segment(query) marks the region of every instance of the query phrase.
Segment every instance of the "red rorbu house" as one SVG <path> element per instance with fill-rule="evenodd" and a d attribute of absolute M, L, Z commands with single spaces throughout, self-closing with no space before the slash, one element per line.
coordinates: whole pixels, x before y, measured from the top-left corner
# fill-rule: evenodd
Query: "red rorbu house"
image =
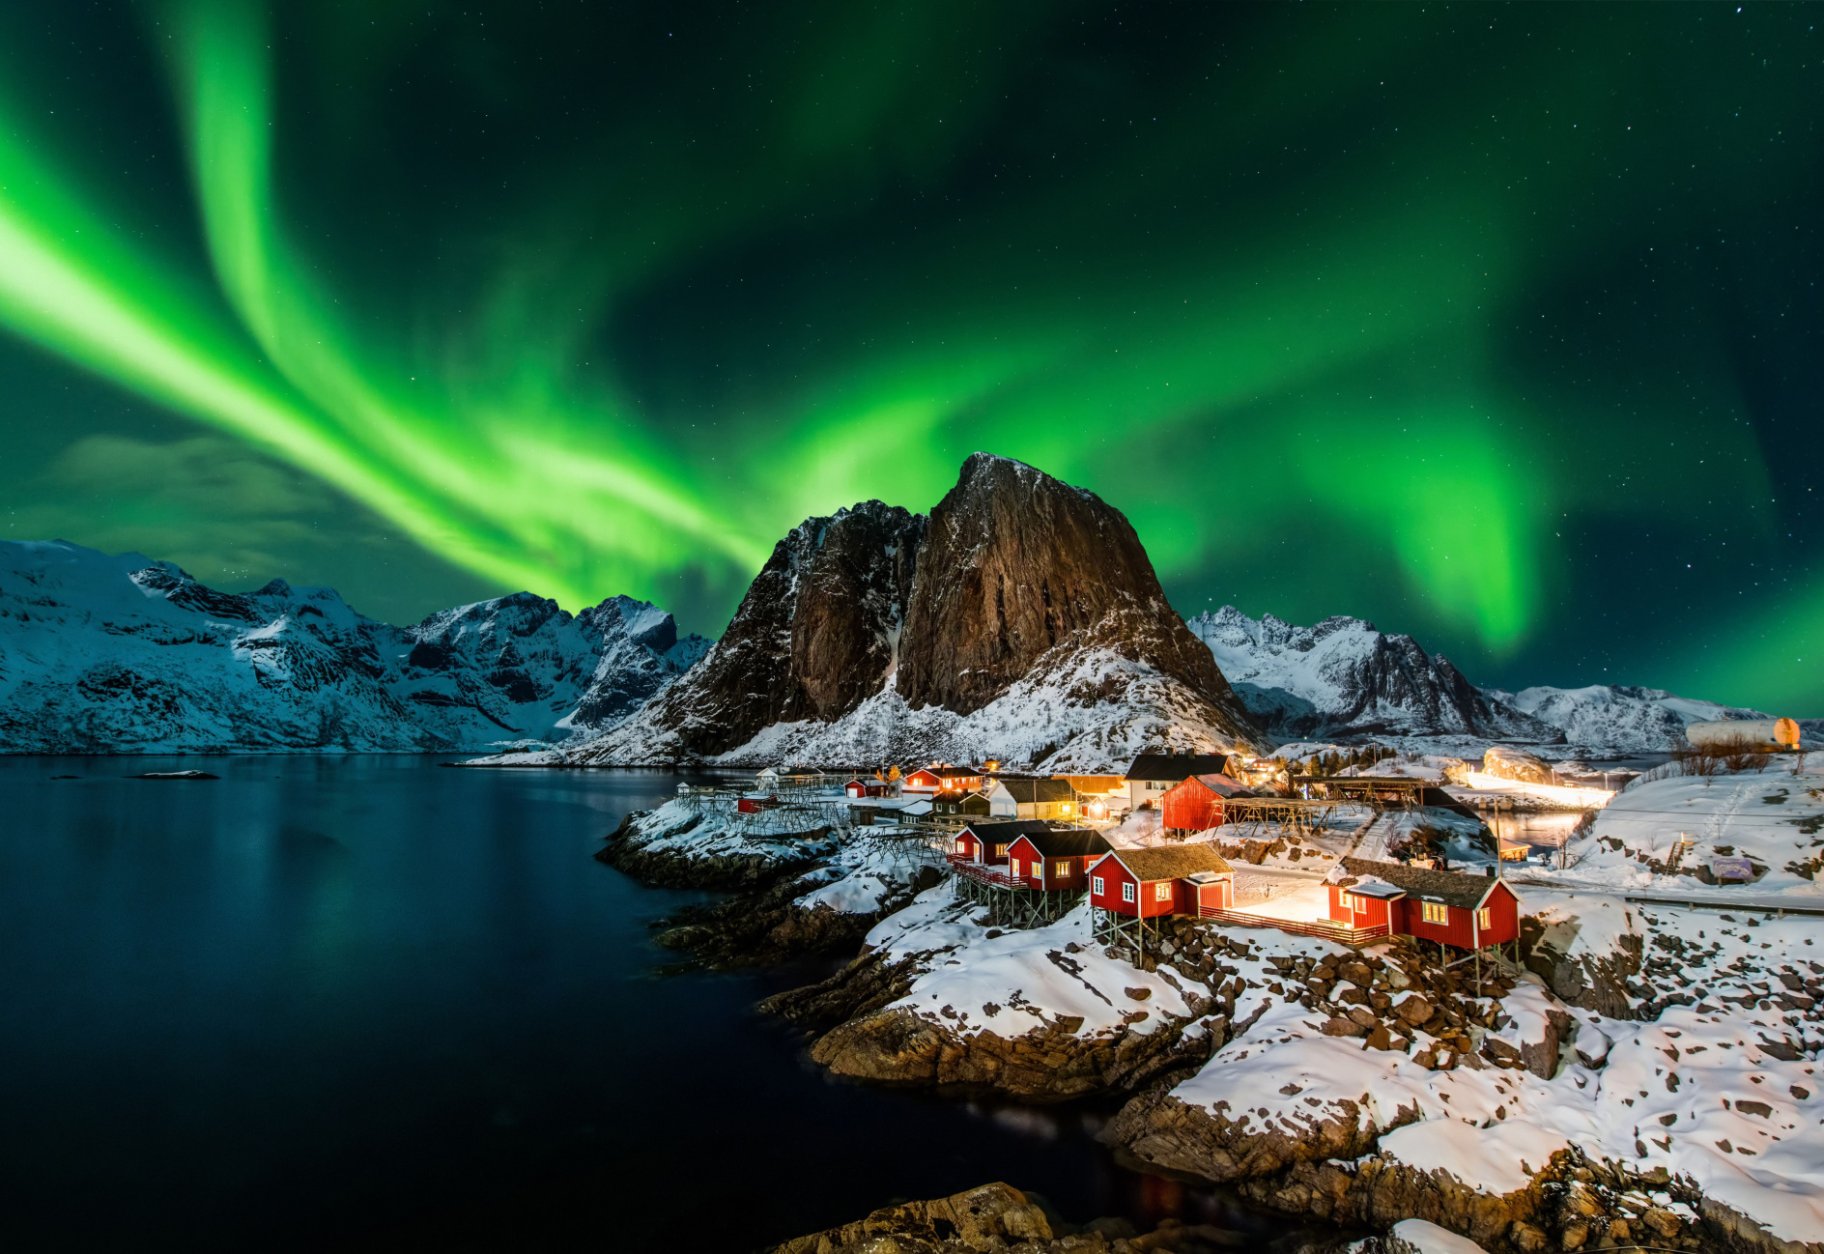
<path fill-rule="evenodd" d="M 1102 834 L 1089 829 L 1051 827 L 1043 823 L 1020 823 L 1021 833 L 1010 843 L 1008 857 L 1010 875 L 1030 888 L 1042 891 L 1081 891 L 1088 886 L 1088 865 L 1112 850 Z"/>
<path fill-rule="evenodd" d="M 1017 925 L 1048 921 L 1064 911 L 1069 894 L 1084 887 L 1086 864 L 1109 849 L 1099 833 L 1039 820 L 989 820 L 969 823 L 954 837 L 948 860 L 955 874 L 953 882 L 959 897 L 988 904 L 1000 921 Z"/>
<path fill-rule="evenodd" d="M 778 807 L 780 803 L 777 796 L 771 795 L 750 794 L 741 796 L 737 800 L 737 812 L 744 814 L 754 814 L 769 809 Z"/>
<path fill-rule="evenodd" d="M 850 780 L 843 786 L 847 796 L 854 799 L 889 797 L 893 795 L 893 784 L 881 779 L 866 779 L 858 777 Z"/>
<path fill-rule="evenodd" d="M 967 823 L 954 838 L 948 859 L 953 867 L 984 867 L 1005 866 L 1008 862 L 1011 842 L 1028 827 L 1049 829 L 1050 823 L 1032 822 L 987 821 Z"/>
<path fill-rule="evenodd" d="M 1094 910 L 1096 936 L 1111 940 L 1125 932 L 1144 940 L 1148 920 L 1175 915 L 1199 916 L 1206 910 L 1227 910 L 1233 905 L 1233 869 L 1210 844 L 1194 844 L 1164 847 L 1112 851 L 1091 863 L 1089 899 Z"/>
<path fill-rule="evenodd" d="M 1433 870 L 1386 862 L 1345 857 L 1329 879 L 1330 919 L 1361 930 L 1385 927 L 1388 933 L 1409 935 L 1459 949 L 1476 951 L 1516 941 L 1519 934 L 1518 898 L 1500 877 Z"/>
<path fill-rule="evenodd" d="M 936 793 L 940 791 L 969 792 L 981 790 L 984 782 L 984 774 L 972 768 L 943 765 L 935 765 L 916 769 L 904 775 L 901 781 L 902 793 Z"/>
<path fill-rule="evenodd" d="M 1189 776 L 1161 795 L 1162 827 L 1170 835 L 1180 835 L 1206 830 L 1220 826 L 1226 821 L 1225 802 L 1228 798 L 1247 792 L 1243 785 L 1225 774 L 1211 773 Z"/>

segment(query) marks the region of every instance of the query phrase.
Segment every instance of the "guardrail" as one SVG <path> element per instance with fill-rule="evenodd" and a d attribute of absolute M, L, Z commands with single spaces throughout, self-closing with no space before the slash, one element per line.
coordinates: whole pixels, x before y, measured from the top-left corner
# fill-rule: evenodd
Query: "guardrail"
<path fill-rule="evenodd" d="M 980 864 L 950 856 L 946 860 L 956 873 L 981 883 L 1008 889 L 1026 889 L 1032 887 L 1029 881 L 1023 877 L 1015 877 L 1006 867 Z"/>
<path fill-rule="evenodd" d="M 1311 936 L 1350 945 L 1357 945 L 1389 935 L 1391 931 L 1386 924 L 1365 928 L 1350 928 L 1337 924 L 1319 921 L 1307 922 L 1281 919 L 1212 907 L 1200 907 L 1199 918 L 1247 927 L 1275 929 L 1295 934 Z"/>

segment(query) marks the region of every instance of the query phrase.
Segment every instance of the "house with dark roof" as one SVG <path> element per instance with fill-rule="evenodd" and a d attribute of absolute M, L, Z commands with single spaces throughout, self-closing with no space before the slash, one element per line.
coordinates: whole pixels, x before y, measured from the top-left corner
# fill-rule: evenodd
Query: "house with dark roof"
<path fill-rule="evenodd" d="M 988 796 L 979 791 L 944 790 L 933 795 L 931 799 L 933 815 L 942 818 L 986 818 L 991 816 L 991 803 Z"/>
<path fill-rule="evenodd" d="M 1001 776 L 987 794 L 990 813 L 997 817 L 1025 819 L 1070 819 L 1075 817 L 1076 801 L 1075 792 L 1065 779 Z"/>
<path fill-rule="evenodd" d="M 1516 941 L 1519 934 L 1518 899 L 1507 882 L 1498 876 L 1442 871 L 1368 859 L 1343 858 L 1327 879 L 1330 920 L 1354 928 L 1370 928 L 1385 925 L 1388 931 L 1469 951 Z"/>
<path fill-rule="evenodd" d="M 1111 850 L 1107 840 L 1098 832 L 1088 828 L 1052 827 L 1047 830 L 1024 830 L 1009 846 L 1009 872 L 1032 888 L 1044 891 L 1080 891 L 1087 886 L 1089 864 Z"/>
<path fill-rule="evenodd" d="M 960 863 L 978 866 L 1004 866 L 1008 861 L 1011 844 L 1022 835 L 1050 831 L 1055 825 L 1048 821 L 1032 820 L 1013 821 L 989 818 L 972 820 L 963 827 L 952 840 L 948 858 L 953 865 Z"/>
<path fill-rule="evenodd" d="M 1142 753 L 1129 765 L 1126 777 L 1130 809 L 1156 808 L 1160 798 L 1166 791 L 1190 777 L 1200 775 L 1228 775 L 1229 754 L 1198 754 Z"/>
<path fill-rule="evenodd" d="M 1142 921 L 1175 914 L 1200 915 L 1203 909 L 1228 909 L 1233 905 L 1234 873 L 1232 866 L 1208 843 L 1197 843 L 1154 848 L 1113 850 L 1090 863 L 1090 904 L 1105 915 Z"/>

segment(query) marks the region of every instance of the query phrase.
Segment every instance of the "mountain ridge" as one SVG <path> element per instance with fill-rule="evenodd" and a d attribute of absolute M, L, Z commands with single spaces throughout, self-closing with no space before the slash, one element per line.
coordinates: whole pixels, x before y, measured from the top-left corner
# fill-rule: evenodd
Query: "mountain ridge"
<path fill-rule="evenodd" d="M 443 611 L 401 628 L 363 617 L 329 588 L 297 586 L 276 578 L 250 593 L 225 592 L 201 583 L 177 566 L 136 553 L 109 555 L 64 541 L 0 543 L 0 749 L 9 752 L 381 751 L 479 750 L 521 738 L 545 739 L 581 724 L 600 725 L 624 717 L 701 655 L 705 641 L 679 636 L 670 615 L 643 602 L 617 596 L 573 615 L 545 599 L 521 592 Z"/>

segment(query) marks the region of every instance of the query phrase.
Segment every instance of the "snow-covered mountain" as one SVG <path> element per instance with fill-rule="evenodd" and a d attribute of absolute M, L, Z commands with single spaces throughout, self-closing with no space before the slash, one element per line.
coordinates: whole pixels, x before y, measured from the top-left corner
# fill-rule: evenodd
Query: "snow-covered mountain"
<path fill-rule="evenodd" d="M 108 555 L 64 542 L 0 542 L 0 752 L 102 752 L 477 749 L 517 739 L 562 737 L 573 728 L 602 728 L 622 719 L 702 655 L 708 644 L 695 636 L 680 640 L 670 614 L 621 596 L 573 616 L 547 600 L 523 593 L 452 609 L 410 627 L 394 627 L 362 617 L 329 588 L 293 587 L 278 579 L 247 595 L 212 590 L 173 565 L 136 554 Z"/>
<path fill-rule="evenodd" d="M 1393 737 L 1465 736 L 1545 742 L 1563 739 L 1558 729 L 1470 683 L 1445 657 L 1428 654 L 1411 636 L 1383 633 L 1367 621 L 1338 615 L 1310 627 L 1293 626 L 1269 614 L 1256 621 L 1231 606 L 1190 619 L 1188 626 L 1209 648 L 1216 662 L 1256 720 L 1282 738 L 1305 739 L 1371 735 Z"/>
<path fill-rule="evenodd" d="M 1580 688 L 1530 687 L 1513 694 L 1495 691 L 1488 694 L 1558 729 L 1570 744 L 1618 752 L 1655 752 L 1684 745 L 1686 726 L 1692 722 L 1767 717 L 1757 711 L 1677 696 L 1664 690 L 1630 686 L 1597 685 Z"/>
<path fill-rule="evenodd" d="M 1205 752 L 1264 742 L 1210 657 L 1167 603 L 1143 548 L 1125 517 L 1098 498 L 1018 462 L 978 453 L 966 460 L 957 484 L 926 518 L 874 501 L 803 523 L 779 542 L 721 639 L 699 666 L 628 720 L 596 738 L 562 747 L 562 760 L 584 764 L 817 762 L 859 764 L 892 760 L 994 758 L 1047 769 L 1107 770 L 1150 748 Z"/>

